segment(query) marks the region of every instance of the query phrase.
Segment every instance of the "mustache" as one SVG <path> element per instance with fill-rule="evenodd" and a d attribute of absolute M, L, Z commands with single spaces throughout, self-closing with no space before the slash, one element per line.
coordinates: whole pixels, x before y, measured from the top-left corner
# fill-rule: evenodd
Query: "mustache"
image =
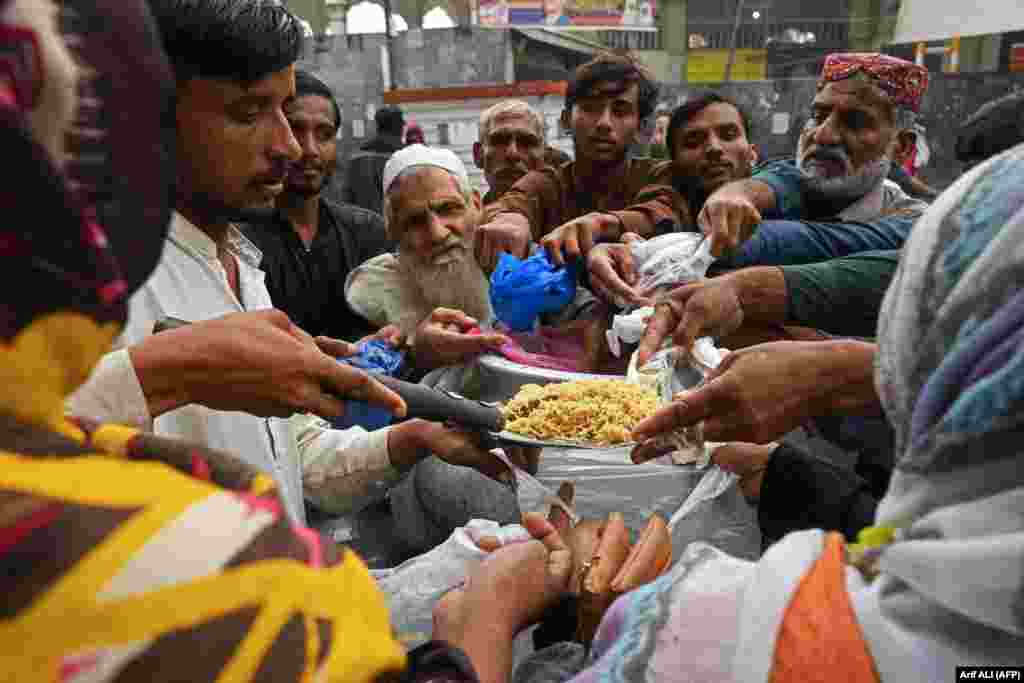
<path fill-rule="evenodd" d="M 279 170 L 275 169 L 275 171 L 270 173 L 258 175 L 253 178 L 250 183 L 252 185 L 269 185 L 281 183 L 285 180 L 287 173 L 287 167 L 283 166 Z"/>
<path fill-rule="evenodd" d="M 434 247 L 431 252 L 430 259 L 430 263 L 434 264 L 448 256 L 454 251 L 462 252 L 466 252 L 466 244 L 463 238 L 457 236 L 451 235 L 440 245 Z"/>
<path fill-rule="evenodd" d="M 311 170 L 324 171 L 326 165 L 317 161 L 307 161 L 301 160 L 288 165 L 289 171 L 300 171 Z"/>
<path fill-rule="evenodd" d="M 850 163 L 849 157 L 841 147 L 818 147 L 804 155 L 803 161 L 831 161 L 840 163 L 846 165 Z"/>

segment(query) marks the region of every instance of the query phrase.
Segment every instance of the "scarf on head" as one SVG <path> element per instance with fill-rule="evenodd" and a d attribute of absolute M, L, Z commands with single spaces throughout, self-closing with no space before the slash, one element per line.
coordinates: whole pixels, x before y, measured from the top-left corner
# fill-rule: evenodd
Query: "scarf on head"
<path fill-rule="evenodd" d="M 0 265 L 5 299 L 0 305 L 0 555 L 4 604 L 0 611 L 0 641 L 19 645 L 0 649 L 0 668 L 6 680 L 93 681 L 367 681 L 402 669 L 405 657 L 392 635 L 382 595 L 358 557 L 291 523 L 273 492 L 273 480 L 230 455 L 137 432 L 133 429 L 64 419 L 62 402 L 87 376 L 125 322 L 128 296 L 147 278 L 158 262 L 172 207 L 172 75 L 146 7 L 140 0 L 63 0 L 58 14 L 51 0 L 0 0 L 0 144 L 9 173 L 0 195 L 6 221 L 0 231 Z M 54 94 L 77 93 L 71 108 Z"/>

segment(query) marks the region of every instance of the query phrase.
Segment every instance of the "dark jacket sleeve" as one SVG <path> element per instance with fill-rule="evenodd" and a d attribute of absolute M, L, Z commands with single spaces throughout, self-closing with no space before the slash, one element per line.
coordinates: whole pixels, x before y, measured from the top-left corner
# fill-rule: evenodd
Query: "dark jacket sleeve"
<path fill-rule="evenodd" d="M 849 541 L 855 539 L 858 531 L 873 524 L 878 501 L 868 492 L 868 484 L 851 470 L 842 468 L 783 443 L 772 454 L 762 485 L 758 508 L 759 524 L 765 538 L 778 539 L 793 531 L 816 528 L 843 533 Z"/>
<path fill-rule="evenodd" d="M 817 328 L 834 335 L 865 337 L 874 337 L 882 301 L 898 267 L 900 250 L 868 252 L 818 263 L 782 266 L 786 286 L 788 305 L 788 322 Z"/>
<path fill-rule="evenodd" d="M 753 236 L 734 253 L 719 260 L 715 265 L 716 269 L 730 269 L 770 265 L 780 266 L 824 261 L 866 251 L 901 249 L 915 221 L 917 216 L 890 215 L 869 223 L 851 222 L 825 222 L 774 220 L 762 222 Z"/>

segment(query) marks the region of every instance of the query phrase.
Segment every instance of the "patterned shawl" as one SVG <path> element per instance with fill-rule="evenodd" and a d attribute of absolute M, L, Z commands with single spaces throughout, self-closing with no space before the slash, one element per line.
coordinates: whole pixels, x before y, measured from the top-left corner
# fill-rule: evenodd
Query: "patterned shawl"
<path fill-rule="evenodd" d="M 0 146 L 8 173 L 0 193 L 6 221 L 0 233 L 0 263 L 4 296 L 0 305 L 0 587 L 0 678 L 84 683 L 114 681 L 370 681 L 402 670 L 406 657 L 392 636 L 383 598 L 362 562 L 351 552 L 335 548 L 307 529 L 292 529 L 270 481 L 232 456 L 143 434 L 127 427 L 70 422 L 63 417 L 64 400 L 85 378 L 125 321 L 127 297 L 156 266 L 167 225 L 172 191 L 167 125 L 171 90 L 170 72 L 144 3 L 139 0 L 63 0 L 58 18 L 65 33 L 54 30 L 52 0 L 0 0 Z M 66 120 L 47 105 L 48 80 L 74 71 L 54 67 L 66 45 L 78 64 L 78 109 L 70 131 L 52 130 L 53 122 Z M 67 132 L 66 164 L 61 163 L 58 140 Z"/>

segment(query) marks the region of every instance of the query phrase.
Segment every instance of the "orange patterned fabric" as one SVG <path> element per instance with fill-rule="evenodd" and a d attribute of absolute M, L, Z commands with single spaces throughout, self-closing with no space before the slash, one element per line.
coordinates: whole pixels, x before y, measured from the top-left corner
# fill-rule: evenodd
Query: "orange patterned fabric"
<path fill-rule="evenodd" d="M 809 572 L 801 581 L 784 615 L 776 645 L 770 683 L 877 683 L 879 678 L 847 593 L 843 539 L 839 534 L 831 533 L 826 538 L 824 551 Z"/>

